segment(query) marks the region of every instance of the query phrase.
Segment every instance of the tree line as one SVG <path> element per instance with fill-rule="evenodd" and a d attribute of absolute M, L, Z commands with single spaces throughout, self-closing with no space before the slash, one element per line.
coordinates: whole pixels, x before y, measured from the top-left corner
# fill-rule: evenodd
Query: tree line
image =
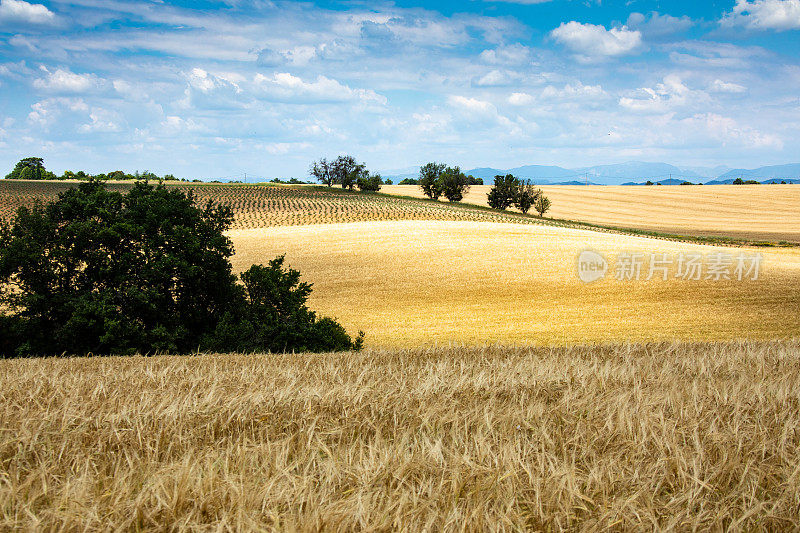
<path fill-rule="evenodd" d="M 5 178 L 6 179 L 41 180 L 87 180 L 94 179 L 104 181 L 108 180 L 157 181 L 190 181 L 185 179 L 180 179 L 171 174 L 160 176 L 150 171 L 137 171 L 132 174 L 119 170 L 112 171 L 107 173 L 91 174 L 81 170 L 76 172 L 67 170 L 60 176 L 45 168 L 43 158 L 35 157 L 28 157 L 20 160 Z M 193 180 L 197 182 L 202 180 Z"/>
<path fill-rule="evenodd" d="M 460 202 L 469 191 L 470 185 L 483 185 L 483 180 L 469 175 L 465 175 L 458 166 L 451 167 L 443 163 L 431 162 L 420 167 L 418 179 L 407 178 L 398 183 L 402 185 L 412 184 L 419 186 L 425 195 L 432 200 L 439 200 L 443 195 L 449 202 Z M 510 174 L 495 176 L 494 183 L 487 195 L 488 205 L 495 209 L 504 210 L 513 206 L 526 215 L 532 207 L 542 217 L 550 208 L 551 202 L 531 180 L 524 180 Z M 364 191 L 378 191 L 383 183 L 380 174 L 371 174 L 363 163 L 358 163 L 353 156 L 345 155 L 330 161 L 324 158 L 312 163 L 308 173 L 319 182 L 329 187 L 336 185 L 352 190 L 355 186 Z"/>

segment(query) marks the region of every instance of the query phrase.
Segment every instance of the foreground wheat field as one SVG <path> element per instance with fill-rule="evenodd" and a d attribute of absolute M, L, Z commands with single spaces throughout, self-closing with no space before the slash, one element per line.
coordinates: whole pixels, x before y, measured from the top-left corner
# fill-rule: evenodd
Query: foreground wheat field
<path fill-rule="evenodd" d="M 552 209 L 546 214 L 550 217 L 629 228 L 699 236 L 725 236 L 756 240 L 800 242 L 800 185 L 712 185 L 701 186 L 542 186 L 543 192 L 552 200 Z M 488 186 L 472 186 L 464 201 L 480 205 L 487 205 Z M 381 192 L 418 197 L 423 197 L 419 186 L 383 186 Z"/>
<path fill-rule="evenodd" d="M 489 346 L 348 353 L 0 361 L 0 462 L 0 528 L 7 530 L 211 530 L 258 529 L 289 531 L 402 529 L 411 531 L 514 530 L 791 530 L 800 528 L 800 341 L 764 343 L 660 344 L 540 349 Z"/>
<path fill-rule="evenodd" d="M 349 329 L 366 331 L 368 346 L 410 347 L 443 343 L 521 342 L 539 344 L 560 344 L 677 339 L 702 340 L 793 337 L 800 334 L 800 248 L 764 249 L 725 248 L 540 225 L 434 221 L 386 221 L 237 230 L 229 232 L 235 246 L 234 267 L 240 271 L 285 252 L 289 265 L 300 270 L 305 280 L 315 283 L 310 305 L 324 314 L 338 318 Z M 609 261 L 623 252 L 679 254 L 683 253 L 763 254 L 759 280 L 687 280 L 675 277 L 672 269 L 666 282 L 659 275 L 648 281 L 646 267 L 640 280 L 617 281 L 610 270 L 605 279 L 588 285 L 577 278 L 576 263 L 579 253 L 588 247 L 605 255 Z"/>

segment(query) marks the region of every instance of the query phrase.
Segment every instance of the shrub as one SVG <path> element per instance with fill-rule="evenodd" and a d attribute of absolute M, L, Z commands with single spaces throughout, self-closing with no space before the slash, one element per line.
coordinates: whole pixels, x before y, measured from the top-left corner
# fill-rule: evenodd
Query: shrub
<path fill-rule="evenodd" d="M 518 184 L 516 193 L 513 205 L 519 209 L 522 213 L 527 214 L 527 213 L 541 195 L 541 190 L 537 189 L 530 180 L 520 180 Z"/>
<path fill-rule="evenodd" d="M 450 202 L 457 202 L 463 199 L 464 194 L 469 190 L 469 181 L 466 175 L 463 174 L 458 166 L 454 167 L 448 167 L 440 174 L 440 186 L 443 194 Z"/>
<path fill-rule="evenodd" d="M 366 171 L 363 176 L 360 176 L 357 180 L 357 185 L 360 190 L 365 191 L 379 191 L 383 182 L 379 174 L 375 174 L 371 175 Z"/>

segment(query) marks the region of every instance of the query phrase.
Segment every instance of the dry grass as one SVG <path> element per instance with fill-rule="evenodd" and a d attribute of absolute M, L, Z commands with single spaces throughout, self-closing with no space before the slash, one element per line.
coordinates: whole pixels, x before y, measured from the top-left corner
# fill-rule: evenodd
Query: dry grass
<path fill-rule="evenodd" d="M 533 529 L 556 530 L 795 530 L 800 527 L 800 342 L 796 341 L 691 345 L 674 343 L 550 349 L 485 347 L 328 354 L 73 359 L 0 361 L 0 462 L 0 528 L 7 530 L 331 530 L 488 531 Z"/>
<path fill-rule="evenodd" d="M 543 186 L 544 193 L 552 200 L 552 209 L 546 214 L 550 217 L 621 227 L 698 236 L 725 236 L 755 240 L 800 242 L 800 185 L 745 185 L 741 186 L 714 185 L 710 186 L 653 186 L 649 187 L 617 186 Z M 488 186 L 473 186 L 464 201 L 480 205 L 487 205 Z M 383 186 L 381 192 L 411 196 L 422 197 L 421 189 L 415 186 Z"/>
<path fill-rule="evenodd" d="M 673 339 L 706 340 L 800 336 L 800 249 L 744 249 L 748 253 L 762 253 L 764 258 L 759 281 L 713 281 L 661 280 L 620 282 L 610 278 L 588 285 L 577 279 L 576 260 L 581 249 L 594 248 L 611 259 L 624 250 L 676 254 L 682 251 L 737 253 L 743 249 L 720 248 L 637 237 L 535 225 L 452 222 L 397 221 L 230 231 L 237 253 L 232 262 L 240 270 L 286 252 L 288 263 L 302 272 L 304 279 L 314 283 L 311 306 L 324 314 L 337 317 L 350 331 L 365 330 L 368 345 L 411 347 L 435 343 L 522 342 L 540 344 L 562 344 Z"/>

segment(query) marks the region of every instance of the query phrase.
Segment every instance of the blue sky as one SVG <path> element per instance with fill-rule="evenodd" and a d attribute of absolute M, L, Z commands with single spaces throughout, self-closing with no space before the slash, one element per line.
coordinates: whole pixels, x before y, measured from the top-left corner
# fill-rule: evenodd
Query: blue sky
<path fill-rule="evenodd" d="M 42 155 L 49 170 L 144 170 L 206 179 L 247 174 L 265 177 L 304 177 L 311 160 L 349 152 L 375 170 L 402 169 L 433 160 L 462 165 L 508 168 L 526 164 L 553 164 L 571 168 L 633 160 L 662 161 L 678 165 L 751 167 L 800 161 L 800 0 L 775 0 L 692 2 L 531 0 L 435 2 L 291 2 L 247 0 L 191 2 L 99 0 L 35 2 L 0 0 L 0 164 L 9 170 L 21 156 Z"/>

